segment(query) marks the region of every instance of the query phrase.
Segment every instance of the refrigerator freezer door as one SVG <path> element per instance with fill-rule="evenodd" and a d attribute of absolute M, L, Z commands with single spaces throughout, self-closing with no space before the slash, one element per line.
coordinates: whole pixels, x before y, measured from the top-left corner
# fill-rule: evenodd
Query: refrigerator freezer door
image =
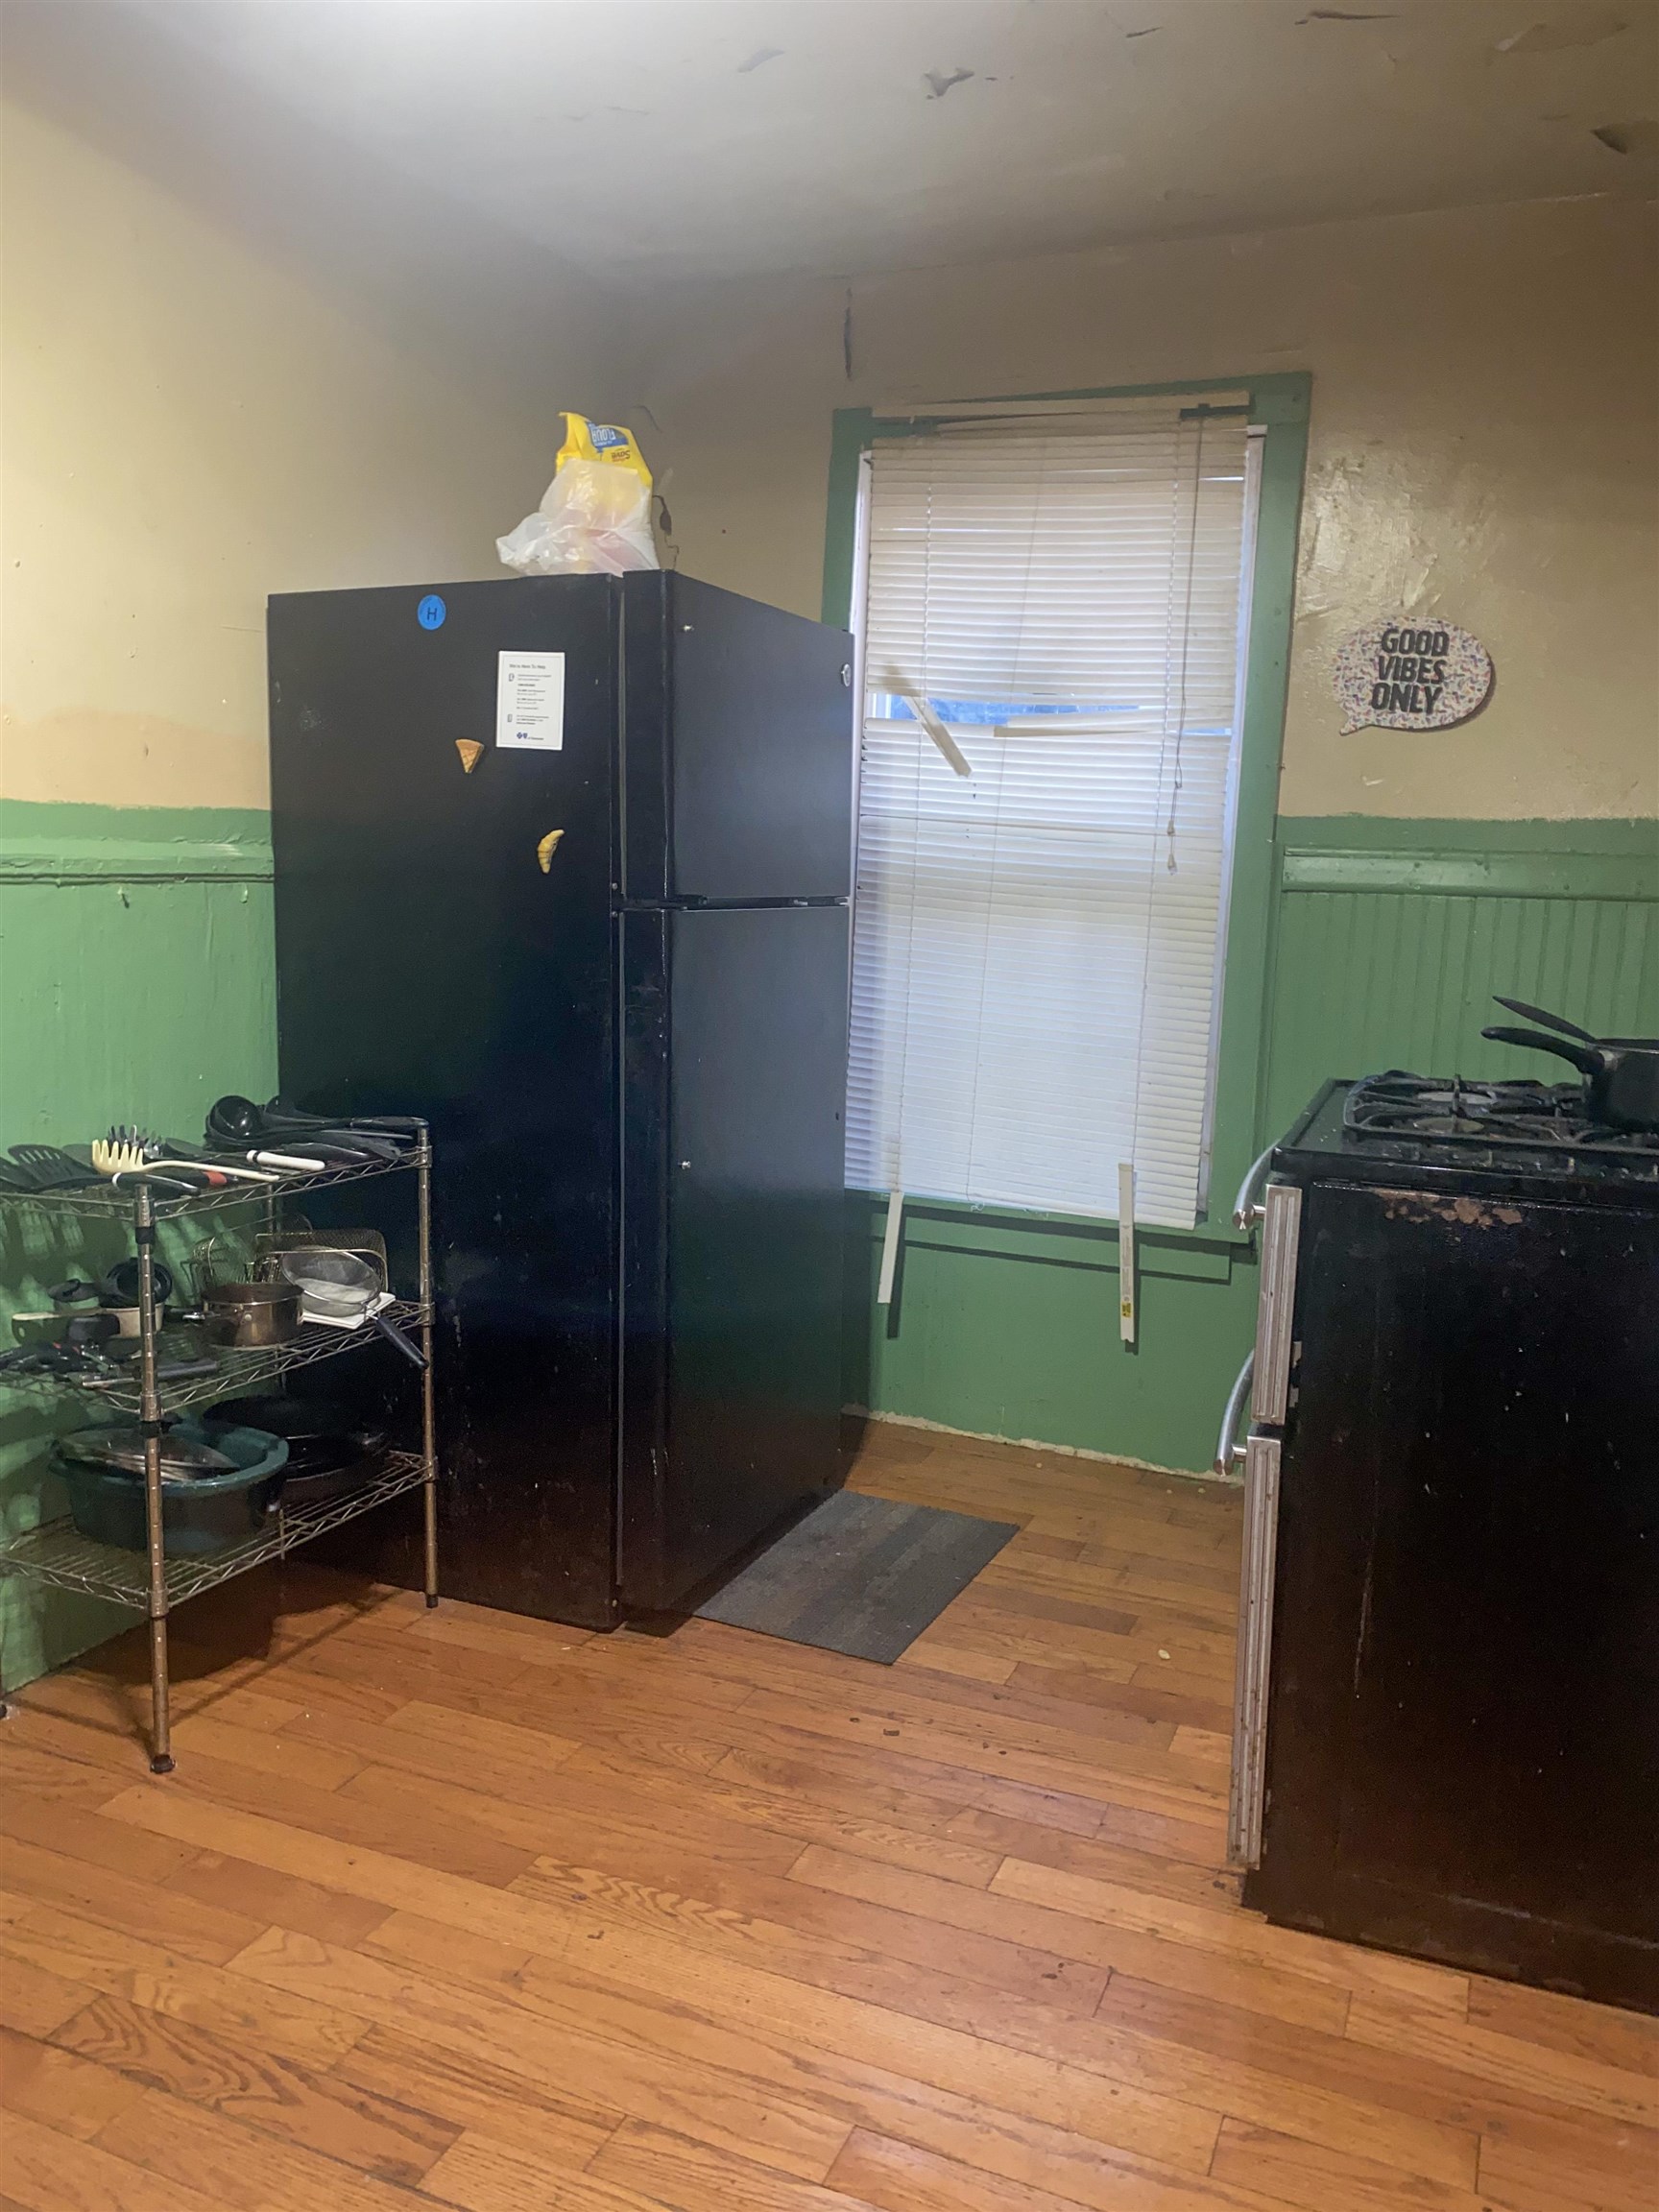
<path fill-rule="evenodd" d="M 1277 1439 L 1251 1434 L 1244 1445 L 1244 1523 L 1236 1671 L 1233 1745 L 1227 1855 L 1234 1865 L 1252 1868 L 1260 1862 L 1264 1793 L 1268 1688 L 1270 1676 L 1281 1445 Z"/>
<path fill-rule="evenodd" d="M 627 1608 L 670 1608 L 789 1512 L 830 1490 L 839 1479 L 840 1343 L 848 919 L 845 907 L 630 912 L 623 916 L 625 981 L 621 1428 L 619 1461 L 619 1598 Z"/>
<path fill-rule="evenodd" d="M 273 805 L 281 1084 L 301 1106 L 426 1114 L 434 1123 L 444 1591 L 523 1613 L 602 1625 L 613 1616 L 614 1036 L 611 896 L 617 592 L 610 579 L 584 577 L 289 596 L 271 602 Z M 564 724 L 560 750 L 494 744 L 501 653 L 564 656 Z M 331 1364 L 323 1380 L 330 1396 L 349 1386 L 359 1361 Z M 361 1547 L 397 1526 L 391 1512 L 356 1525 Z M 433 596 L 445 601 L 444 620 L 428 629 L 418 610 Z M 552 830 L 563 830 L 544 872 L 537 849 Z M 456 739 L 483 745 L 469 774 Z M 393 1553 L 359 1563 L 399 1571 Z"/>
<path fill-rule="evenodd" d="M 652 572 L 624 579 L 625 670 L 623 891 L 630 902 L 740 902 L 846 898 L 850 895 L 853 772 L 853 641 L 846 634 L 672 573 Z"/>

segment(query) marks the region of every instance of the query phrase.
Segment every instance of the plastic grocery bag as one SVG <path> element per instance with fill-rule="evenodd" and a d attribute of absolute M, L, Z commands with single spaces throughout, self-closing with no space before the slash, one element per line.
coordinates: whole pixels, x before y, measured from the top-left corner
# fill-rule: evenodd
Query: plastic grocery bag
<path fill-rule="evenodd" d="M 613 574 L 660 567 L 650 518 L 652 478 L 631 433 L 617 426 L 594 423 L 578 414 L 565 413 L 565 440 L 558 454 L 555 474 L 537 510 L 496 543 L 502 564 L 520 572 L 539 574 L 603 572 Z"/>

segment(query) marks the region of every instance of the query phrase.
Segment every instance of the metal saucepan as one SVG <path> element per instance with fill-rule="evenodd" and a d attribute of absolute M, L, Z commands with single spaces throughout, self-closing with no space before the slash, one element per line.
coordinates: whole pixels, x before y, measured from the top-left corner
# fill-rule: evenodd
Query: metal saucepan
<path fill-rule="evenodd" d="M 368 1322 L 416 1366 L 425 1368 L 424 1353 L 379 1309 L 385 1292 L 382 1278 L 375 1266 L 356 1252 L 335 1247 L 305 1247 L 281 1252 L 278 1262 L 283 1279 L 302 1293 L 304 1318 L 352 1329 Z"/>
<path fill-rule="evenodd" d="M 299 1334 L 301 1323 L 301 1293 L 292 1284 L 237 1282 L 215 1284 L 202 1294 L 202 1311 L 207 1336 L 215 1343 L 242 1349 L 266 1347 L 284 1343 Z"/>
<path fill-rule="evenodd" d="M 1488 1026 L 1480 1033 L 1488 1040 L 1547 1051 L 1571 1063 L 1585 1078 L 1585 1103 L 1588 1116 L 1611 1127 L 1624 1129 L 1659 1129 L 1659 1039 L 1612 1038 L 1598 1039 L 1575 1023 L 1528 1004 L 1499 996 L 1495 1001 L 1510 1011 L 1545 1024 L 1551 1034 L 1504 1026 Z"/>

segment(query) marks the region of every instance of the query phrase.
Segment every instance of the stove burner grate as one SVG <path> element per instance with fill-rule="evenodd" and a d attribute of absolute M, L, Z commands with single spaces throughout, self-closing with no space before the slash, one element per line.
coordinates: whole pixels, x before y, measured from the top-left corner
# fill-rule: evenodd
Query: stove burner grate
<path fill-rule="evenodd" d="M 1534 1080 L 1471 1081 L 1458 1077 L 1426 1077 L 1394 1069 L 1355 1083 L 1348 1093 L 1343 1111 L 1344 1130 L 1358 1136 L 1409 1138 L 1486 1147 L 1543 1148 L 1631 1160 L 1659 1159 L 1659 1131 L 1618 1129 L 1588 1117 L 1582 1085 L 1548 1085 Z"/>

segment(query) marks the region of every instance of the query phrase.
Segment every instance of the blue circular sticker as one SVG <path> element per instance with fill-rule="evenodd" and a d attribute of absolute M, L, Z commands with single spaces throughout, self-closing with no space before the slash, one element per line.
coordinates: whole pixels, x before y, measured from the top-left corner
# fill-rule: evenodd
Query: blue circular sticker
<path fill-rule="evenodd" d="M 443 597 L 435 593 L 429 593 L 421 598 L 417 609 L 417 618 L 421 627 L 429 631 L 434 631 L 443 625 L 446 617 L 446 605 Z"/>

